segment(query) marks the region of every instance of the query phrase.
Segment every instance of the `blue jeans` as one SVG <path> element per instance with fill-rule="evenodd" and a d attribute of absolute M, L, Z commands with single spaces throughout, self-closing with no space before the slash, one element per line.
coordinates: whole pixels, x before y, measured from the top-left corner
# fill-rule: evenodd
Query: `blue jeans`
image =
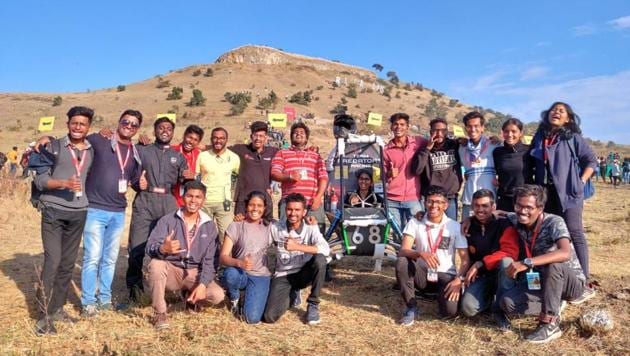
<path fill-rule="evenodd" d="M 515 282 L 505 274 L 505 269 L 514 261 L 510 258 L 503 258 L 496 273 L 487 273 L 479 277 L 469 286 L 465 290 L 461 303 L 461 310 L 464 315 L 468 317 L 472 317 L 490 308 L 494 312 L 499 311 L 499 307 L 498 302 L 503 294 L 514 286 Z"/>
<path fill-rule="evenodd" d="M 405 225 L 411 218 L 415 217 L 416 213 L 424 210 L 422 206 L 418 200 L 408 201 L 396 201 L 388 199 L 387 201 L 388 205 L 388 212 L 391 216 L 392 220 L 399 226 L 402 232 L 404 232 Z"/>
<path fill-rule="evenodd" d="M 111 286 L 115 270 L 115 266 L 118 255 L 120 243 L 120 238 L 124 229 L 125 212 L 112 212 L 100 209 L 88 208 L 86 223 L 83 234 L 84 238 L 83 242 L 84 248 L 81 280 L 82 290 L 81 302 L 83 306 L 96 304 L 97 300 L 101 304 L 111 303 Z"/>
<path fill-rule="evenodd" d="M 445 212 L 446 216 L 455 221 L 457 221 L 458 200 L 456 196 L 455 198 L 449 198 L 448 201 L 448 206 Z"/>
<path fill-rule="evenodd" d="M 222 278 L 222 283 L 227 290 L 230 301 L 239 299 L 241 290 L 245 289 L 245 294 L 243 306 L 243 315 L 247 323 L 252 324 L 259 323 L 265 310 L 271 277 L 269 276 L 254 276 L 248 274 L 240 268 L 230 266 L 225 268 Z"/>

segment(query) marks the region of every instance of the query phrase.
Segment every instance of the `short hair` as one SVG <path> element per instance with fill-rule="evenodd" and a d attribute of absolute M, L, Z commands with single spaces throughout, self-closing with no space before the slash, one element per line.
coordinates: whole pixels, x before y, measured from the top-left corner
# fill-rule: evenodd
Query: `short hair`
<path fill-rule="evenodd" d="M 202 183 L 196 180 L 192 180 L 185 183 L 184 184 L 184 196 L 188 190 L 192 189 L 197 190 L 201 190 L 204 196 L 206 195 L 206 186 Z"/>
<path fill-rule="evenodd" d="M 160 124 L 166 122 L 170 123 L 174 131 L 175 127 L 175 123 L 172 120 L 167 117 L 164 116 L 157 119 L 154 123 L 154 130 L 156 130 Z"/>
<path fill-rule="evenodd" d="M 448 200 L 448 195 L 447 191 L 443 188 L 439 186 L 433 185 L 432 185 L 427 188 L 427 191 L 426 195 L 427 197 L 433 195 L 440 195 L 444 197 L 444 198 Z"/>
<path fill-rule="evenodd" d="M 13 146 L 12 148 L 13 150 L 17 150 L 19 148 L 17 146 Z"/>
<path fill-rule="evenodd" d="M 264 131 L 266 133 L 268 130 L 268 124 L 262 121 L 254 121 L 250 126 L 250 130 L 251 134 L 253 134 L 260 131 Z"/>
<path fill-rule="evenodd" d="M 200 142 L 203 138 L 204 134 L 204 130 L 200 127 L 196 125 L 193 124 L 186 127 L 188 128 L 185 129 L 184 136 L 185 136 L 191 133 L 197 134 L 199 137 Z"/>
<path fill-rule="evenodd" d="M 523 125 L 522 121 L 516 118 L 508 118 L 502 125 L 502 130 L 504 130 L 510 125 L 512 125 L 517 126 L 517 127 L 522 133 L 523 129 Z"/>
<path fill-rule="evenodd" d="M 211 137 L 215 132 L 222 131 L 225 133 L 227 139 L 228 137 L 228 132 L 225 128 L 221 127 L 215 127 L 211 132 Z"/>
<path fill-rule="evenodd" d="M 474 201 L 478 199 L 484 198 L 486 197 L 490 199 L 493 204 L 495 202 L 495 198 L 494 194 L 491 190 L 487 189 L 479 189 L 473 194 L 472 199 Z"/>
<path fill-rule="evenodd" d="M 68 122 L 71 118 L 75 116 L 83 116 L 88 118 L 89 124 L 91 124 L 93 119 L 94 113 L 93 109 L 87 107 L 81 106 L 75 106 L 71 108 L 70 108 L 67 114 Z"/>
<path fill-rule="evenodd" d="M 483 115 L 479 112 L 475 111 L 473 111 L 468 113 L 462 118 L 464 125 L 467 125 L 468 121 L 476 118 L 480 119 L 480 123 L 483 127 L 485 124 L 485 119 Z"/>
<path fill-rule="evenodd" d="M 358 180 L 362 174 L 367 174 L 370 178 L 371 181 L 373 181 L 372 170 L 368 168 L 361 168 L 355 172 L 355 176 Z"/>
<path fill-rule="evenodd" d="M 514 188 L 514 193 L 515 201 L 520 198 L 525 197 L 533 196 L 535 198 L 537 207 L 544 207 L 547 200 L 547 196 L 544 188 L 541 187 L 541 186 L 529 184 L 522 185 L 524 186 Z"/>
<path fill-rule="evenodd" d="M 285 198 L 284 197 L 286 206 L 288 206 L 288 204 L 293 202 L 297 202 L 301 203 L 305 208 L 306 206 L 306 200 L 304 196 L 302 194 L 298 193 L 289 193 Z"/>
<path fill-rule="evenodd" d="M 391 115 L 389 119 L 390 123 L 392 124 L 397 121 L 401 119 L 405 120 L 407 123 L 408 124 L 410 120 L 410 118 L 408 114 L 404 113 L 396 113 L 392 115 Z"/>
<path fill-rule="evenodd" d="M 290 136 L 293 136 L 295 130 L 300 128 L 304 129 L 307 139 L 310 137 L 310 130 L 306 124 L 302 122 L 297 122 L 293 124 L 292 125 L 290 131 Z"/>
<path fill-rule="evenodd" d="M 141 112 L 137 110 L 131 109 L 127 109 L 120 115 L 119 122 L 125 116 L 132 116 L 138 119 L 140 125 L 141 125 L 143 120 L 143 116 Z"/>
<path fill-rule="evenodd" d="M 441 123 L 447 126 L 448 128 L 448 124 L 446 120 L 446 119 L 438 117 L 430 121 L 429 125 L 432 130 L 433 128 L 433 126 L 438 123 Z"/>

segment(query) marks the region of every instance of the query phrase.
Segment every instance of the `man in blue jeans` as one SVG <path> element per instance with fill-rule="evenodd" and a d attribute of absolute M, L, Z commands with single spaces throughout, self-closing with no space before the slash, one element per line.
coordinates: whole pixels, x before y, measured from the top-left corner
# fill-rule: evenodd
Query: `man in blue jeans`
<path fill-rule="evenodd" d="M 82 289 L 81 299 L 83 316 L 88 317 L 95 316 L 99 310 L 112 310 L 111 287 L 125 220 L 125 210 L 127 205 L 126 192 L 130 182 L 139 180 L 140 172 L 140 158 L 131 140 L 142 123 L 142 114 L 135 110 L 126 110 L 120 117 L 117 129 L 110 139 L 94 133 L 87 138 L 94 150 L 94 162 L 86 183 L 86 192 L 89 202 L 83 242 Z"/>
<path fill-rule="evenodd" d="M 466 273 L 465 282 L 466 287 L 461 301 L 461 312 L 468 317 L 472 317 L 486 310 L 490 309 L 500 329 L 506 331 L 509 327 L 509 322 L 494 301 L 496 293 L 498 299 L 504 291 L 512 287 L 514 283 L 502 272 L 509 264 L 502 264 L 502 259 L 508 257 L 515 260 L 518 256 L 518 237 L 516 231 L 505 218 L 496 219 L 493 213 L 496 209 L 494 194 L 489 189 L 481 189 L 473 194 L 472 205 L 474 216 L 470 218 L 470 224 L 467 230 L 467 238 L 470 261 L 470 267 Z"/>

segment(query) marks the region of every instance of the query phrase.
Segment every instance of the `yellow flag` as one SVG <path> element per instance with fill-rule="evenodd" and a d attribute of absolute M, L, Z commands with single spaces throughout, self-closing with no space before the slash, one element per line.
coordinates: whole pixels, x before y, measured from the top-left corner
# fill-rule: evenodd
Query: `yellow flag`
<path fill-rule="evenodd" d="M 176 123 L 176 114 L 174 113 L 161 113 L 156 115 L 156 119 L 158 119 L 162 117 L 166 117 L 174 123 Z"/>
<path fill-rule="evenodd" d="M 529 135 L 524 135 L 522 140 L 524 141 L 522 142 L 528 145 L 530 144 L 533 138 L 533 136 Z"/>
<path fill-rule="evenodd" d="M 455 137 L 466 137 L 466 135 L 463 128 L 462 127 L 457 125 L 453 125 L 453 132 Z"/>
<path fill-rule="evenodd" d="M 381 126 L 382 122 L 382 114 L 371 112 L 370 112 L 368 116 L 367 124 L 371 126 Z"/>
<path fill-rule="evenodd" d="M 54 116 L 50 116 L 48 117 L 40 117 L 38 129 L 38 131 L 42 132 L 51 131 L 53 130 L 55 118 Z"/>
<path fill-rule="evenodd" d="M 271 127 L 278 128 L 286 128 L 287 124 L 287 114 L 285 113 L 268 113 L 268 120 L 270 123 Z"/>

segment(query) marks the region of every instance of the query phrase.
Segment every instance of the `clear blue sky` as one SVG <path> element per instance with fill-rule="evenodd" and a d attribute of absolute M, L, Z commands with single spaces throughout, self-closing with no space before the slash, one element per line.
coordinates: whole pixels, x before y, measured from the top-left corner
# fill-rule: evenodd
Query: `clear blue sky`
<path fill-rule="evenodd" d="M 264 1 L 244 0 L 236 2 L 194 1 L 23 1 L 2 1 L 0 8 L 1 51 L 0 60 L 0 92 L 64 92 L 92 90 L 134 82 L 189 65 L 211 63 L 223 52 L 245 44 L 263 44 L 293 52 L 332 59 L 368 68 L 375 63 L 397 72 L 401 80 L 419 82 L 468 103 L 509 113 L 527 122 L 537 120 L 540 112 L 557 99 L 569 102 L 582 117 L 584 134 L 594 138 L 630 144 L 630 2 L 621 0 L 605 1 L 407 1 Z"/>

